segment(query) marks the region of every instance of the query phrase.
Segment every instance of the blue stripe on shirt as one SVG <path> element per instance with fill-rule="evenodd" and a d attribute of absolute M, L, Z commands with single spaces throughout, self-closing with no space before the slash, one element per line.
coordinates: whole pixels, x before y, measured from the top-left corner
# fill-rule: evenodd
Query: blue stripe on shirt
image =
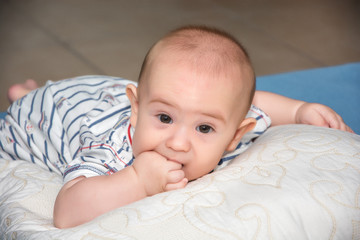
<path fill-rule="evenodd" d="M 33 114 L 34 102 L 36 97 L 39 91 L 38 90 L 36 91 L 35 92 L 31 102 L 31 106 L 30 110 L 28 114 L 28 119 L 30 119 L 32 112 Z"/>
<path fill-rule="evenodd" d="M 75 131 L 77 132 L 71 137 L 69 141 L 69 144 L 70 146 L 72 142 L 76 137 L 77 136 L 79 135 L 79 131 Z"/>
<path fill-rule="evenodd" d="M 89 98 L 91 97 L 82 100 L 76 103 L 74 106 L 67 110 L 62 119 L 62 123 L 64 123 L 65 120 L 67 115 L 72 111 L 79 105 L 86 102 L 91 101 L 97 101 L 102 98 L 103 93 L 102 92 L 98 98 Z"/>
<path fill-rule="evenodd" d="M 1 140 L 0 142 L 0 147 L 4 153 L 6 153 L 12 160 L 16 160 L 17 159 L 13 156 L 11 156 L 13 155 L 5 151 L 4 146 L 3 147 Z"/>
<path fill-rule="evenodd" d="M 94 122 L 90 125 L 89 124 L 89 128 L 90 128 L 100 123 L 106 119 L 111 117 L 115 115 L 120 113 L 121 112 L 125 110 L 130 109 L 131 106 L 129 105 L 112 113 L 107 115 L 100 119 Z"/>
<path fill-rule="evenodd" d="M 62 129 L 62 133 L 60 138 L 61 140 L 61 145 L 60 150 L 61 148 L 60 153 L 61 151 L 61 156 L 64 156 L 65 142 L 64 141 L 65 135 L 65 131 L 66 130 Z"/>
<path fill-rule="evenodd" d="M 55 105 L 54 103 L 51 111 L 51 115 L 49 120 L 50 124 L 47 131 L 47 134 L 51 142 L 52 140 L 51 141 L 51 136 L 50 132 L 53 125 L 53 120 L 56 108 L 55 109 Z"/>
<path fill-rule="evenodd" d="M 82 114 L 81 114 L 72 120 L 68 126 L 66 130 L 66 132 L 69 132 L 69 130 L 72 125 L 73 124 L 80 118 L 84 117 L 85 115 L 86 117 L 86 113 Z"/>
<path fill-rule="evenodd" d="M 47 92 L 49 88 L 45 88 L 42 95 L 41 99 L 41 103 L 40 112 L 43 112 L 44 102 L 45 97 L 46 93 Z"/>
<path fill-rule="evenodd" d="M 84 86 L 85 88 L 85 86 L 94 87 L 99 86 L 103 84 L 108 82 L 108 80 L 103 80 L 105 81 L 102 81 L 98 83 L 93 84 L 79 83 L 72 85 L 66 87 L 59 90 L 55 92 L 53 96 L 54 96 L 55 99 L 56 95 L 62 92 L 72 88 L 80 87 Z"/>

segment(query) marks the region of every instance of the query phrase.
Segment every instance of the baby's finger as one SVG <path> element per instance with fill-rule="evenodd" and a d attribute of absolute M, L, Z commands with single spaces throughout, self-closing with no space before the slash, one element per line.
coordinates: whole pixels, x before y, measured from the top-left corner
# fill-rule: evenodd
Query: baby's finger
<path fill-rule="evenodd" d="M 340 115 L 336 114 L 336 117 L 337 121 L 335 120 L 331 122 L 330 121 L 329 127 L 336 129 L 343 130 L 341 131 L 346 131 L 351 133 L 355 133 L 354 132 L 348 125 L 346 125 L 343 119 Z"/>
<path fill-rule="evenodd" d="M 340 122 L 340 126 L 339 129 L 343 131 L 347 131 L 347 126 L 344 122 Z"/>
<path fill-rule="evenodd" d="M 345 130 L 343 130 L 351 133 L 355 133 L 354 132 L 349 126 L 344 123 L 345 127 L 344 125 Z"/>
<path fill-rule="evenodd" d="M 347 130 L 345 130 L 351 133 L 356 133 L 348 126 L 347 125 Z"/>
<path fill-rule="evenodd" d="M 172 170 L 174 171 L 169 171 L 167 175 L 167 183 L 176 183 L 182 180 L 185 176 L 185 175 L 184 171 L 180 170 Z"/>
<path fill-rule="evenodd" d="M 339 126 L 338 129 L 345 131 L 346 131 L 346 123 L 345 125 L 344 121 L 341 116 L 337 114 L 336 117 L 337 117 Z"/>
<path fill-rule="evenodd" d="M 167 160 L 167 166 L 169 171 L 172 170 L 178 170 L 182 168 L 182 164 L 179 163 L 175 161 L 169 160 Z"/>
<path fill-rule="evenodd" d="M 340 116 L 339 117 L 336 113 L 332 115 L 329 115 L 327 118 L 328 125 L 330 128 L 339 129 L 341 128 L 341 124 L 342 120 Z"/>
<path fill-rule="evenodd" d="M 339 128 L 337 128 L 343 131 L 346 131 L 352 133 L 353 133 L 353 130 L 347 125 L 345 123 L 343 119 L 340 115 L 337 115 L 337 116 L 339 123 Z"/>
<path fill-rule="evenodd" d="M 183 178 L 182 180 L 176 183 L 170 183 L 165 186 L 165 191 L 169 191 L 173 190 L 180 189 L 184 188 L 187 184 L 188 183 L 188 179 L 187 178 Z"/>

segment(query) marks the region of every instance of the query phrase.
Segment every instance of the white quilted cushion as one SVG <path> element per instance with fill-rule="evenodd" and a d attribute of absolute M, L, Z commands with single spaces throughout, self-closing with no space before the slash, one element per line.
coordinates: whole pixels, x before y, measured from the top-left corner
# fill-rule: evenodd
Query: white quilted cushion
<path fill-rule="evenodd" d="M 52 209 L 57 192 L 61 186 L 61 177 L 50 173 L 32 164 L 21 161 L 8 162 L 0 159 L 0 234 L 6 238 L 31 239 L 150 239 L 290 239 L 313 239 L 317 240 L 328 239 L 360 239 L 360 136 L 335 130 L 302 125 L 290 125 L 272 128 L 256 141 L 250 149 L 223 169 L 188 184 L 185 189 L 163 193 L 115 210 L 97 218 L 91 222 L 72 229 L 60 230 L 52 227 Z"/>

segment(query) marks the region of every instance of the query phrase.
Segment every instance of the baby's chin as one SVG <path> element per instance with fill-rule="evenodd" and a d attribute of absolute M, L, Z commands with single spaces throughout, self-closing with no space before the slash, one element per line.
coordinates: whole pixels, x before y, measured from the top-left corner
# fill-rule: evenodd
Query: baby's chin
<path fill-rule="evenodd" d="M 215 170 L 210 171 L 209 173 L 199 174 L 193 175 L 189 175 L 185 173 L 185 178 L 187 178 L 189 183 L 190 182 L 191 182 L 196 180 L 204 176 L 213 172 Z"/>

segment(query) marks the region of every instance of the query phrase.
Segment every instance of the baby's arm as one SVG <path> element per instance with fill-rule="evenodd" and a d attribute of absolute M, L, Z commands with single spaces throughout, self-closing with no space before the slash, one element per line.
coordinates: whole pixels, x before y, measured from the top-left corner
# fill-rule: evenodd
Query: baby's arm
<path fill-rule="evenodd" d="M 111 175 L 106 175 L 87 178 L 85 177 L 79 177 L 65 184 L 59 193 L 55 203 L 54 212 L 54 223 L 56 227 L 63 228 L 72 227 L 87 222 L 104 213 L 114 209 L 161 192 L 185 187 L 188 181 L 184 177 L 184 173 L 181 169 L 181 164 L 166 160 L 164 157 L 154 152 L 146 152 L 139 155 L 134 162 L 134 164 L 123 169 Z"/>
<path fill-rule="evenodd" d="M 260 108 L 269 115 L 272 120 L 272 125 L 293 124 L 307 124 L 332 128 L 339 129 L 350 132 L 354 132 L 346 125 L 341 117 L 334 111 L 330 108 L 324 105 L 315 103 L 309 103 L 289 98 L 276 94 L 268 92 L 260 91 L 256 91 L 253 102 L 253 104 Z"/>

